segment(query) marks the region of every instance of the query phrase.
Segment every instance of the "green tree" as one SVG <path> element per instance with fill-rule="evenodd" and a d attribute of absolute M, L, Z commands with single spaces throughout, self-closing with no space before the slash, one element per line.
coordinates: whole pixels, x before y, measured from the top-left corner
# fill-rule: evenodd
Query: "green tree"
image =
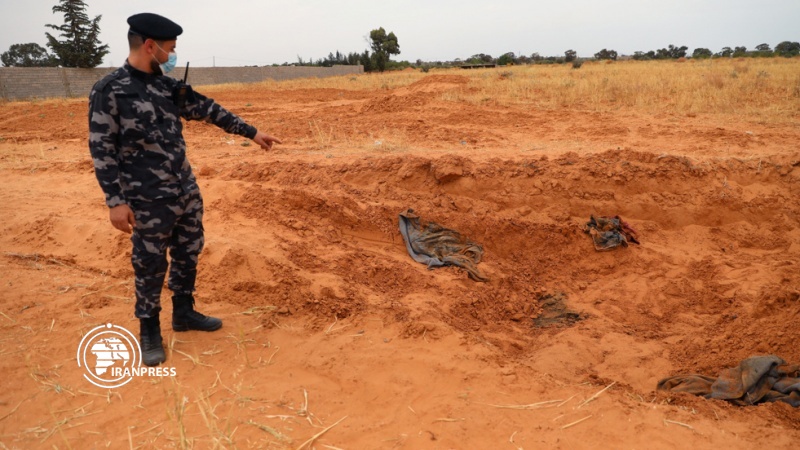
<path fill-rule="evenodd" d="M 480 54 L 475 54 L 465 61 L 466 63 L 471 64 L 490 64 L 494 62 L 494 58 L 490 55 L 482 53 L 478 53 Z"/>
<path fill-rule="evenodd" d="M 688 48 L 689 47 L 685 46 L 676 47 L 670 44 L 669 48 L 671 53 L 671 57 L 675 59 L 681 58 L 686 56 Z"/>
<path fill-rule="evenodd" d="M 676 59 L 681 58 L 686 56 L 688 48 L 687 46 L 682 46 L 678 47 L 671 44 L 666 49 L 662 48 L 657 51 L 657 59 Z"/>
<path fill-rule="evenodd" d="M 712 57 L 713 53 L 709 49 L 705 48 L 697 48 L 693 51 L 692 56 L 692 58 L 699 59 L 707 59 Z"/>
<path fill-rule="evenodd" d="M 771 52 L 772 50 L 768 44 L 767 43 L 763 43 L 758 45 L 754 48 L 758 51 L 763 52 Z"/>
<path fill-rule="evenodd" d="M 400 49 L 397 37 L 391 32 L 387 34 L 383 27 L 370 31 L 371 47 L 373 51 L 371 58 L 373 66 L 383 73 L 391 55 L 396 55 L 400 54 Z"/>
<path fill-rule="evenodd" d="M 377 70 L 381 72 L 385 71 L 389 59 L 388 55 L 381 52 L 373 52 L 370 57 L 370 65 L 373 70 Z"/>
<path fill-rule="evenodd" d="M 609 50 L 605 48 L 594 54 L 595 59 L 602 60 L 616 60 L 618 56 L 618 53 L 614 50 Z"/>
<path fill-rule="evenodd" d="M 566 62 L 570 62 L 574 61 L 577 57 L 577 52 L 571 49 L 565 52 L 565 56 L 564 61 Z"/>
<path fill-rule="evenodd" d="M 742 57 L 747 56 L 747 48 L 744 46 L 739 46 L 735 47 L 733 52 L 732 57 Z"/>
<path fill-rule="evenodd" d="M 101 64 L 103 57 L 109 53 L 108 45 L 102 45 L 99 39 L 100 30 L 99 25 L 102 16 L 98 15 L 91 21 L 86 13 L 86 3 L 81 0 L 60 0 L 60 4 L 53 7 L 53 13 L 63 13 L 64 19 L 64 24 L 59 26 L 50 24 L 46 26 L 60 32 L 61 41 L 47 32 L 48 45 L 62 66 L 88 68 L 96 67 Z"/>
<path fill-rule="evenodd" d="M 497 64 L 503 66 L 511 64 L 512 65 L 514 64 L 516 60 L 515 53 L 513 52 L 509 52 L 500 56 L 497 61 Z"/>
<path fill-rule="evenodd" d="M 9 50 L 0 55 L 0 60 L 4 66 L 11 67 L 50 67 L 57 66 L 58 62 L 54 56 L 49 54 L 46 49 L 35 43 L 27 43 L 25 44 L 14 44 L 10 46 Z"/>
<path fill-rule="evenodd" d="M 370 72 L 374 70 L 373 64 L 368 50 L 365 50 L 364 53 L 359 56 L 359 62 L 363 67 L 365 72 Z"/>
<path fill-rule="evenodd" d="M 773 56 L 773 52 L 769 45 L 765 43 L 763 43 L 756 46 L 754 51 L 753 56 L 768 57 L 769 57 Z"/>
<path fill-rule="evenodd" d="M 791 57 L 795 56 L 800 55 L 800 43 L 796 42 L 784 41 L 775 46 L 775 54 L 786 57 Z"/>
<path fill-rule="evenodd" d="M 724 57 L 731 57 L 732 53 L 733 55 L 733 50 L 729 47 L 723 47 L 719 53 L 718 52 L 717 56 Z"/>
<path fill-rule="evenodd" d="M 356 52 L 352 52 L 347 54 L 347 65 L 356 65 L 360 64 L 360 54 Z"/>

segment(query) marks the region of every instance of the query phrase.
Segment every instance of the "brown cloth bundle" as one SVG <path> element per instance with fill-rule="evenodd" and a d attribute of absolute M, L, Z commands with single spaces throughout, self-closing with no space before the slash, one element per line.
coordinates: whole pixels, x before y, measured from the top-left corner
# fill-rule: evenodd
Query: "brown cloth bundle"
<path fill-rule="evenodd" d="M 718 379 L 701 375 L 682 375 L 666 378 L 658 382 L 657 389 L 675 392 L 685 392 L 697 395 L 701 395 L 706 398 L 726 400 L 740 406 L 779 401 L 787 403 L 794 407 L 800 407 L 800 365 L 789 365 L 776 355 L 750 357 L 744 360 L 736 367 L 723 370 Z"/>
<path fill-rule="evenodd" d="M 612 217 L 608 217 L 602 216 L 598 217 L 590 216 L 590 220 L 585 226 L 584 231 L 592 237 L 596 251 L 605 251 L 613 249 L 621 245 L 627 248 L 628 242 L 639 244 L 638 237 L 636 231 L 625 222 L 624 222 L 619 215 Z"/>
<path fill-rule="evenodd" d="M 399 214 L 399 227 L 407 248 L 409 255 L 416 261 L 427 265 L 429 269 L 447 265 L 454 265 L 465 269 L 472 280 L 485 282 L 489 280 L 480 274 L 476 266 L 480 262 L 483 252 L 482 247 L 466 238 L 456 231 L 441 226 L 432 222 L 423 225 L 419 216 L 417 216 L 411 208 Z"/>

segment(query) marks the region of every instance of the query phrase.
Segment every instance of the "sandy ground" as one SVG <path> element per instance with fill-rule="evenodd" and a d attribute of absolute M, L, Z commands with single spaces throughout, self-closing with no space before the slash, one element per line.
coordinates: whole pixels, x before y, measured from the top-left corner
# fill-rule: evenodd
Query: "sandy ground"
<path fill-rule="evenodd" d="M 685 395 L 654 392 L 658 379 L 681 373 L 715 375 L 750 355 L 771 354 L 800 363 L 800 128 L 797 121 L 774 124 L 731 115 L 649 115 L 630 110 L 596 112 L 448 102 L 446 92 L 469 84 L 457 75 L 432 75 L 408 87 L 370 92 L 323 89 L 284 91 L 215 90 L 216 100 L 286 142 L 269 154 L 208 124 L 190 123 L 186 131 L 189 153 L 205 199 L 207 244 L 201 259 L 197 297 L 200 310 L 226 320 L 217 333 L 176 333 L 162 325 L 175 378 L 143 377 L 110 392 L 87 383 L 74 358 L 79 341 L 92 327 L 111 322 L 139 334 L 133 306 L 129 239 L 111 227 L 87 150 L 85 100 L 0 104 L 0 284 L 0 376 L 0 448 L 296 448 L 325 430 L 308 448 L 510 449 L 663 448 L 794 448 L 800 438 L 800 411 L 780 403 L 745 408 Z M 486 253 L 479 267 L 491 282 L 477 284 L 456 268 L 430 270 L 410 260 L 397 229 L 397 214 L 408 207 L 483 244 Z M 599 254 L 581 228 L 591 215 L 620 215 L 638 230 L 642 244 Z M 542 321 L 560 308 L 572 311 L 571 320 Z M 164 319 L 168 324 L 171 305 L 166 301 Z"/>

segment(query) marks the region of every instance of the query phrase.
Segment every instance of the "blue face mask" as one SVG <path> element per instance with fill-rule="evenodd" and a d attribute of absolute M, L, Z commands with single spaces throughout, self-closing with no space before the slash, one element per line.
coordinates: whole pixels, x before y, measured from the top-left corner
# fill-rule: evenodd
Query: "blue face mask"
<path fill-rule="evenodd" d="M 166 74 L 170 72 L 175 69 L 177 62 L 177 54 L 174 52 L 168 52 L 168 59 L 165 63 L 160 63 L 159 66 L 163 74 Z M 166 53 L 161 47 L 157 45 L 158 48 Z"/>
<path fill-rule="evenodd" d="M 170 52 L 169 54 L 168 61 L 159 65 L 161 69 L 164 74 L 171 72 L 176 67 L 177 61 L 177 56 L 175 52 Z"/>

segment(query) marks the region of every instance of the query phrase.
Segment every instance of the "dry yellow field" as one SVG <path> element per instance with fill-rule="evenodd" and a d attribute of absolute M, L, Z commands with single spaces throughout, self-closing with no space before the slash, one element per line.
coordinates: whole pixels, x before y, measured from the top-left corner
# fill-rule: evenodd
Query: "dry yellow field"
<path fill-rule="evenodd" d="M 800 58 L 741 58 L 737 59 L 717 59 L 677 61 L 641 61 L 587 62 L 579 69 L 572 69 L 571 64 L 516 66 L 469 70 L 456 69 L 432 70 L 430 74 L 457 74 L 470 78 L 469 90 L 443 93 L 441 99 L 456 102 L 464 101 L 479 105 L 530 105 L 537 108 L 557 108 L 564 107 L 603 111 L 631 108 L 650 113 L 701 113 L 751 115 L 765 120 L 782 122 L 795 119 L 800 110 Z M 259 87 L 277 91 L 299 89 L 328 89 L 374 91 L 394 89 L 412 84 L 428 75 L 419 71 L 401 71 L 350 77 L 259 83 Z M 254 89 L 251 85 L 221 85 L 209 89 L 210 92 L 232 89 Z"/>

